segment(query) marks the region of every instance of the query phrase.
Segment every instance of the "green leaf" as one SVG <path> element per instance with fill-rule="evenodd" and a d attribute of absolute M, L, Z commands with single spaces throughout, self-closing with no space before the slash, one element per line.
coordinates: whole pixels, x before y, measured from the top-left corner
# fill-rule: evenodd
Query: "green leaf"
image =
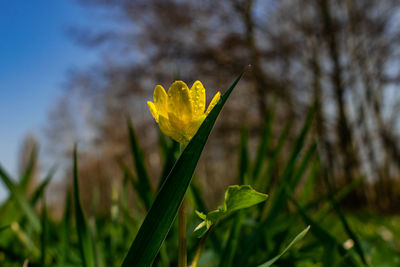
<path fill-rule="evenodd" d="M 195 205 L 195 209 L 202 210 L 204 211 L 208 209 L 207 208 L 205 203 L 202 197 L 203 195 L 199 187 L 196 182 L 196 180 L 194 180 L 191 184 L 189 188 L 188 194 L 191 196 Z M 221 243 L 218 239 L 214 231 L 212 231 L 209 235 L 210 240 L 213 248 L 216 252 L 220 252 L 222 248 L 221 247 Z"/>
<path fill-rule="evenodd" d="M 169 140 L 165 137 L 161 131 L 159 129 L 159 141 L 164 162 L 162 171 L 161 176 L 158 183 L 157 190 L 158 191 L 159 191 L 164 182 L 175 163 L 180 150 L 180 146 L 179 143 L 171 139 Z"/>
<path fill-rule="evenodd" d="M 240 143 L 239 150 L 240 151 L 239 158 L 239 183 L 242 184 L 247 184 L 249 183 L 247 175 L 248 175 L 249 160 L 248 145 L 248 133 L 246 128 L 242 128 L 240 139 Z"/>
<path fill-rule="evenodd" d="M 140 182 L 138 182 L 136 178 L 132 172 L 129 168 L 122 160 L 118 160 L 118 162 L 122 171 L 127 179 L 131 183 L 133 190 L 137 195 L 139 199 L 147 212 L 150 207 L 147 205 L 150 205 L 148 195 L 145 190 L 142 189 Z"/>
<path fill-rule="evenodd" d="M 91 237 L 90 230 L 88 227 L 83 211 L 80 200 L 79 193 L 78 172 L 77 153 L 77 149 L 75 145 L 73 155 L 73 172 L 74 194 L 75 216 L 76 224 L 78 235 L 80 252 L 83 266 L 88 267 L 95 267 L 95 255 Z"/>
<path fill-rule="evenodd" d="M 268 267 L 272 265 L 274 263 L 287 252 L 290 248 L 304 237 L 307 233 L 310 228 L 310 226 L 308 226 L 308 227 L 298 234 L 290 243 L 281 253 L 265 263 L 258 266 L 259 267 Z"/>
<path fill-rule="evenodd" d="M 292 149 L 288 160 L 284 168 L 278 184 L 273 195 L 273 197 L 269 202 L 268 207 L 266 204 L 264 207 L 261 214 L 261 223 L 253 230 L 244 243 L 242 253 L 239 255 L 237 265 L 240 266 L 245 265 L 255 248 L 258 247 L 261 241 L 261 237 L 260 232 L 263 232 L 274 224 L 274 220 L 276 220 L 278 214 L 279 214 L 285 209 L 287 202 L 289 196 L 286 191 L 288 186 L 293 180 L 296 162 L 302 150 L 314 116 L 314 108 L 311 108 L 308 113 L 306 119 L 300 132 L 295 141 L 293 149 Z M 283 131 L 273 154 L 274 154 L 268 168 L 267 173 L 264 177 L 272 176 L 277 164 L 277 160 L 282 150 L 283 144 L 287 141 L 288 132 L 292 128 L 291 123 L 288 123 Z M 270 182 L 269 188 L 272 182 Z"/>
<path fill-rule="evenodd" d="M 241 230 L 243 216 L 242 212 L 238 211 L 240 212 L 236 213 L 230 230 L 229 236 L 224 249 L 222 255 L 219 265 L 219 267 L 228 267 L 233 266 L 234 255 L 235 255 L 238 246 L 240 234 L 240 230 Z"/>
<path fill-rule="evenodd" d="M 20 176 L 20 181 L 18 186 L 20 191 L 25 195 L 28 189 L 32 176 L 32 174 L 35 168 L 37 156 L 37 150 L 38 152 L 37 145 L 35 144 L 32 149 L 31 152 L 28 163 L 21 177 Z"/>
<path fill-rule="evenodd" d="M 72 202 L 71 195 L 71 190 L 66 191 L 66 197 L 64 205 L 64 213 L 63 217 L 62 222 L 61 244 L 62 252 L 60 256 L 60 262 L 61 264 L 65 264 L 70 254 L 70 245 L 69 247 L 71 230 L 70 231 L 71 225 L 71 218 L 72 208 L 71 206 Z"/>
<path fill-rule="evenodd" d="M 235 185 L 233 186 L 229 186 L 225 194 L 225 201 L 224 206 L 227 212 L 232 212 L 241 209 L 247 208 L 257 204 L 264 201 L 268 198 L 268 195 L 256 191 L 249 185 L 243 185 L 239 186 Z"/>
<path fill-rule="evenodd" d="M 146 170 L 144 157 L 143 152 L 140 147 L 135 134 L 134 129 L 132 125 L 131 119 L 127 119 L 127 123 L 129 134 L 130 144 L 133 160 L 133 164 L 135 168 L 137 176 L 137 187 L 139 188 L 140 196 L 145 205 L 146 210 L 150 210 L 149 209 L 153 200 L 153 193 L 151 188 L 149 176 Z"/>
<path fill-rule="evenodd" d="M 368 266 L 368 264 L 359 240 L 357 236 L 352 230 L 346 218 L 342 212 L 340 207 L 337 201 L 335 200 L 332 186 L 330 182 L 326 168 L 323 168 L 323 175 L 324 181 L 328 189 L 328 194 L 333 207 L 338 215 L 339 218 L 344 228 L 348 235 L 354 242 L 354 247 L 360 258 L 365 266 Z"/>
<path fill-rule="evenodd" d="M 40 184 L 35 190 L 33 193 L 30 201 L 32 206 L 34 207 L 37 202 L 43 194 L 47 186 L 50 182 L 53 177 L 54 173 L 55 173 L 56 169 L 54 166 L 53 168 L 51 168 L 49 172 L 44 179 Z"/>
<path fill-rule="evenodd" d="M 46 260 L 47 240 L 47 218 L 46 201 L 45 196 L 43 193 L 42 202 L 42 214 L 41 218 L 42 222 L 42 231 L 40 239 L 41 241 L 41 266 L 44 267 L 46 266 Z"/>
<path fill-rule="evenodd" d="M 10 228 L 10 225 L 4 225 L 6 226 L 1 226 L 0 228 L 0 232 L 4 231 L 5 230 Z"/>
<path fill-rule="evenodd" d="M 243 71 L 223 96 L 203 122 L 198 131 L 186 147 L 175 164 L 157 195 L 136 236 L 123 262 L 122 266 L 126 267 L 131 266 L 150 266 L 158 252 L 176 216 L 179 207 L 190 183 L 196 166 L 209 135 L 218 116 L 233 89 L 237 84 L 244 73 Z"/>
<path fill-rule="evenodd" d="M 272 128 L 274 118 L 274 114 L 273 109 L 269 109 L 264 123 L 263 130 L 260 140 L 259 146 L 258 146 L 256 158 L 254 164 L 252 175 L 252 181 L 257 181 L 264 161 L 269 148 L 271 138 Z"/>
<path fill-rule="evenodd" d="M 288 197 L 286 190 L 286 186 L 291 184 L 293 180 L 293 175 L 295 168 L 296 162 L 303 148 L 305 141 L 313 120 L 314 116 L 314 108 L 311 108 L 308 113 L 300 133 L 295 142 L 294 147 L 281 177 L 278 185 L 274 194 L 274 198 L 271 201 L 271 205 L 268 214 L 267 218 L 275 218 L 278 213 L 283 210 L 287 203 Z M 307 164 L 311 161 L 307 160 L 306 162 Z"/>
<path fill-rule="evenodd" d="M 268 195 L 256 191 L 249 185 L 243 185 L 239 186 L 235 185 L 233 186 L 229 186 L 225 193 L 225 198 L 223 206 L 216 210 L 210 212 L 206 215 L 202 213 L 198 212 L 197 213 L 200 218 L 205 220 L 197 226 L 195 230 L 199 235 L 206 231 L 202 228 L 206 227 L 207 231 L 213 223 L 214 225 L 218 220 L 227 215 L 235 211 L 253 206 L 264 201 L 268 198 Z"/>
<path fill-rule="evenodd" d="M 31 254 L 33 258 L 38 258 L 40 255 L 40 251 L 37 247 L 31 236 L 28 232 L 21 228 L 20 224 L 17 222 L 13 222 L 10 226 L 11 229 L 16 238 L 20 243 L 19 247 L 21 247 L 25 250 L 29 252 L 29 254 Z M 13 241 L 15 240 L 14 238 Z"/>
<path fill-rule="evenodd" d="M 0 165 L 0 176 L 2 180 L 8 189 L 15 200 L 17 205 L 25 215 L 27 218 L 30 224 L 35 231 L 40 232 L 41 230 L 41 224 L 39 218 L 25 198 L 14 184 L 10 177 Z"/>
<path fill-rule="evenodd" d="M 292 128 L 292 121 L 288 121 L 285 126 L 279 138 L 277 143 L 268 159 L 267 169 L 260 175 L 258 177 L 255 181 L 256 188 L 260 190 L 267 191 L 271 188 L 274 182 L 273 178 L 276 172 L 276 169 L 278 165 L 278 161 L 284 146 L 288 138 L 287 138 L 289 133 Z M 269 181 L 267 180 L 269 177 Z"/>
<path fill-rule="evenodd" d="M 323 228 L 315 221 L 310 217 L 308 215 L 304 209 L 300 206 L 294 198 L 290 197 L 290 199 L 297 209 L 304 222 L 311 226 L 311 232 L 325 247 L 327 253 L 332 253 L 336 248 L 339 253 L 346 261 L 347 266 L 357 266 L 357 265 L 352 257 L 347 257 L 349 251 L 347 251 L 337 239 L 326 230 Z"/>

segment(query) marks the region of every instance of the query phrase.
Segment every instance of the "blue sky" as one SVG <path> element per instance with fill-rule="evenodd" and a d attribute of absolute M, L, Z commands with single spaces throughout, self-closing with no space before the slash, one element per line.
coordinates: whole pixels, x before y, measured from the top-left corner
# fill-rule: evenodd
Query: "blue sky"
<path fill-rule="evenodd" d="M 62 91 L 62 85 L 65 81 L 67 71 L 73 68 L 83 68 L 94 62 L 96 56 L 95 52 L 81 47 L 74 42 L 66 33 L 68 27 L 81 25 L 86 26 L 95 25 L 95 21 L 86 10 L 70 0 L 51 0 L 29 1 L 16 0 L 10 1 L 0 0 L 0 130 L 0 164 L 12 174 L 16 174 L 16 165 L 19 146 L 23 138 L 29 131 L 37 135 L 42 134 L 48 113 L 55 101 Z M 4 195 L 4 190 L 0 190 L 0 200 Z"/>

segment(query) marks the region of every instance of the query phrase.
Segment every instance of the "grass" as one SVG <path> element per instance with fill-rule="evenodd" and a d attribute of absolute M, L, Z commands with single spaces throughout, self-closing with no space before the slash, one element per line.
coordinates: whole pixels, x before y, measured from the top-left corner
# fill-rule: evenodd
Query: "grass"
<path fill-rule="evenodd" d="M 221 109 L 238 81 L 239 77 L 216 106 L 178 159 L 175 156 L 179 148 L 176 143 L 160 137 L 160 152 L 164 161 L 159 186 L 151 188 L 145 160 L 145 154 L 137 140 L 131 122 L 128 120 L 129 141 L 132 153 L 132 166 L 120 161 L 122 180 L 121 191 L 112 190 L 112 204 L 109 216 L 87 217 L 80 202 L 78 168 L 79 159 L 75 149 L 74 158 L 74 186 L 67 191 L 63 219 L 54 220 L 46 207 L 45 192 L 55 170 L 51 171 L 29 198 L 26 193 L 31 181 L 31 169 L 36 157 L 36 152 L 32 153 L 30 164 L 20 179 L 14 179 L 0 166 L 0 176 L 11 196 L 0 205 L 0 266 L 21 266 L 27 260 L 31 266 L 176 266 L 178 254 L 176 215 L 179 206 L 187 190 L 188 215 L 187 219 L 188 259 L 193 262 L 193 266 L 323 266 L 398 266 L 400 262 L 400 244 L 399 239 L 400 217 L 358 212 L 343 212 L 339 202 L 359 184 L 361 180 L 337 192 L 330 190 L 315 195 L 316 187 L 326 182 L 318 153 L 318 148 L 310 133 L 313 121 L 313 108 L 309 112 L 293 143 L 288 141 L 287 134 L 290 126 L 284 128 L 277 138 L 272 138 L 274 115 L 272 110 L 265 120 L 264 130 L 256 151 L 249 151 L 247 131 L 243 129 L 239 146 L 238 179 L 237 184 L 248 184 L 253 187 L 231 187 L 224 206 L 211 208 L 212 212 L 206 209 L 200 188 L 191 181 L 198 159 Z M 144 209 L 134 208 L 128 200 L 128 186 L 132 189 Z M 254 193 L 255 198 L 262 197 L 252 203 L 243 201 L 251 198 L 252 188 L 269 195 L 267 201 L 263 194 Z M 200 235 L 193 229 L 203 221 L 209 224 Z M 245 198 L 234 195 L 242 190 L 247 194 Z M 36 208 L 41 201 L 42 209 Z M 197 216 L 195 210 L 202 216 Z"/>

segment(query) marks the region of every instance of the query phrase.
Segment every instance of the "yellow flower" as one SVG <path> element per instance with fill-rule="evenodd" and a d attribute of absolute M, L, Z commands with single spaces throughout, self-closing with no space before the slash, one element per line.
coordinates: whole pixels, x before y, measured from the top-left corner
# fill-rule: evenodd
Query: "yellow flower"
<path fill-rule="evenodd" d="M 220 98 L 220 93 L 218 92 L 213 98 L 205 113 L 206 99 L 205 89 L 200 81 L 196 81 L 190 89 L 188 87 L 183 81 L 175 81 L 168 90 L 168 95 L 161 85 L 157 85 L 155 88 L 153 97 L 155 102 L 148 101 L 147 103 L 152 114 L 163 133 L 180 143 L 186 145 L 195 134 L 206 117 L 218 102 Z"/>

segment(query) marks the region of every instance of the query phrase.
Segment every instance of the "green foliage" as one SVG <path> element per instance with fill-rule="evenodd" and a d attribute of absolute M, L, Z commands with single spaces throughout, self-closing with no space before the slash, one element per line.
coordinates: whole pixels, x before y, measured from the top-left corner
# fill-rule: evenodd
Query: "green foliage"
<path fill-rule="evenodd" d="M 146 210 L 149 210 L 153 199 L 153 196 L 151 188 L 148 174 L 146 170 L 144 156 L 142 151 L 139 145 L 130 119 L 127 120 L 131 151 L 133 158 L 133 164 L 135 167 L 137 175 L 137 182 L 132 175 L 129 175 L 133 184 L 134 188 L 145 206 Z"/>
<path fill-rule="evenodd" d="M 224 204 L 217 209 L 206 214 L 196 211 L 197 215 L 203 220 L 194 230 L 201 236 L 214 224 L 223 217 L 226 216 L 235 211 L 253 206 L 262 202 L 266 200 L 269 197 L 265 194 L 256 191 L 249 185 L 244 185 L 240 186 L 236 185 L 234 186 L 229 186 L 225 193 L 225 197 Z"/>
<path fill-rule="evenodd" d="M 144 154 L 129 119 L 128 128 L 132 162 L 128 165 L 120 159 L 121 179 L 120 191 L 113 184 L 109 216 L 97 215 L 86 216 L 80 198 L 86 192 L 79 192 L 78 161 L 76 150 L 73 159 L 73 185 L 66 193 L 62 218 L 58 220 L 52 218 L 53 207 L 46 205 L 45 193 L 56 169 L 50 170 L 31 194 L 27 194 L 32 178 L 32 172 L 37 156 L 35 149 L 20 179 L 14 179 L 0 166 L 0 176 L 9 193 L 9 197 L 0 205 L 0 266 L 21 266 L 28 259 L 30 266 L 151 266 L 177 266 L 177 229 L 174 220 L 178 208 L 186 191 L 188 210 L 188 257 L 193 267 L 268 266 L 398 266 L 400 262 L 400 236 L 398 231 L 400 219 L 395 216 L 386 217 L 363 212 L 355 213 L 344 210 L 340 202 L 363 181 L 362 177 L 335 192 L 330 184 L 329 176 L 318 154 L 318 145 L 310 131 L 314 117 L 312 107 L 301 125 L 294 126 L 292 121 L 287 122 L 280 131 L 276 130 L 273 108 L 267 115 L 261 136 L 255 149 L 244 125 L 238 146 L 237 185 L 231 186 L 226 190 L 223 204 L 216 210 L 208 211 L 203 192 L 210 188 L 199 186 L 198 177 L 191 181 L 198 159 L 220 111 L 237 81 L 237 79 L 206 120 L 196 135 L 177 160 L 178 144 L 160 135 L 161 174 L 158 183 L 152 188 Z M 297 138 L 288 139 L 289 131 L 298 131 Z M 130 195 L 132 191 L 138 203 L 132 203 Z"/>
<path fill-rule="evenodd" d="M 227 100 L 230 94 L 242 76 L 243 72 L 234 82 L 218 103 L 213 109 L 204 121 L 198 131 L 188 144 L 175 164 L 157 195 L 139 230 L 133 243 L 130 248 L 122 266 L 150 266 L 158 252 L 173 222 L 183 198 L 189 185 L 199 158 L 213 126 L 223 106 Z"/>
<path fill-rule="evenodd" d="M 307 233 L 310 228 L 310 226 L 308 226 L 308 227 L 298 234 L 290 243 L 281 253 L 270 260 L 263 264 L 258 266 L 259 267 L 268 267 L 275 263 L 279 258 L 283 256 L 293 245 L 301 240 Z"/>
<path fill-rule="evenodd" d="M 90 230 L 87 224 L 80 200 L 79 192 L 78 171 L 77 153 L 77 149 L 75 146 L 73 157 L 73 170 L 74 192 L 74 202 L 75 214 L 76 226 L 78 235 L 79 243 L 78 241 L 83 266 L 88 267 L 92 267 L 96 266 L 95 261 L 94 245 L 93 245 L 91 237 Z"/>
<path fill-rule="evenodd" d="M 41 231 L 40 219 L 39 218 L 24 196 L 21 191 L 18 187 L 14 185 L 14 183 L 10 177 L 0 165 L 0 177 L 8 189 L 16 204 L 26 217 L 28 219 L 31 226 L 35 231 Z M 22 184 L 26 187 L 27 181 L 26 183 L 26 184 Z M 25 183 L 25 179 L 23 182 Z"/>

